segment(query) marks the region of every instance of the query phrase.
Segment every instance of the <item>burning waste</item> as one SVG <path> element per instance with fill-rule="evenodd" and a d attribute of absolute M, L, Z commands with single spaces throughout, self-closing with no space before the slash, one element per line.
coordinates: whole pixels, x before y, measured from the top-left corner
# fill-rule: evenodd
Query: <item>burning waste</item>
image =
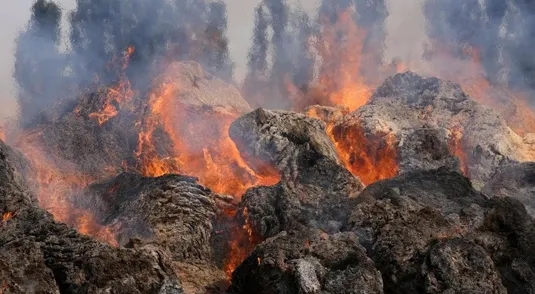
<path fill-rule="evenodd" d="M 386 1 L 322 1 L 314 14 L 281 0 L 263 0 L 257 7 L 246 76 L 239 88 L 233 80 L 233 64 L 228 51 L 226 3 L 218 1 L 113 1 L 103 7 L 95 1 L 79 0 L 69 19 L 69 50 L 62 52 L 61 8 L 51 1 L 39 0 L 33 5 L 30 22 L 17 40 L 14 76 L 18 86 L 19 118 L 0 129 L 0 197 L 2 220 L 0 235 L 0 275 L 3 291 L 13 293 L 259 293 L 426 293 L 452 292 L 527 293 L 535 291 L 535 237 L 534 202 L 535 120 L 530 99 L 534 90 L 523 38 L 529 38 L 534 15 L 529 8 L 512 0 L 473 1 L 464 5 L 436 0 L 426 0 L 421 11 L 427 19 L 428 46 L 422 57 L 425 69 L 400 60 L 385 60 L 385 22 L 390 12 Z M 509 33 L 510 27 L 517 27 L 518 35 Z M 486 34 L 485 41 L 475 35 Z"/>

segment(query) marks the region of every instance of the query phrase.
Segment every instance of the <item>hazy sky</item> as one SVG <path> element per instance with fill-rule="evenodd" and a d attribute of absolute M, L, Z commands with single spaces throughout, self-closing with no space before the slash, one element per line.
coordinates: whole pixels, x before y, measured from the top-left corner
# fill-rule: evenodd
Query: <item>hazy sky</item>
<path fill-rule="evenodd" d="M 10 9 L 0 10 L 0 64 L 0 119 L 14 114 L 14 98 L 16 94 L 12 77 L 14 41 L 19 31 L 23 29 L 29 17 L 31 6 L 35 0 L 3 0 L 11 2 Z M 386 0 L 389 6 L 390 17 L 386 24 L 389 32 L 387 43 L 389 50 L 389 57 L 397 56 L 405 60 L 418 59 L 418 54 L 423 35 L 423 17 L 418 12 L 420 3 L 425 0 Z M 229 24 L 228 34 L 231 57 L 236 64 L 236 79 L 241 80 L 245 73 L 246 57 L 250 42 L 254 20 L 253 10 L 261 0 L 223 0 L 227 3 Z M 316 10 L 319 0 L 301 0 L 300 5 L 309 11 Z M 56 0 L 66 13 L 75 7 L 75 0 Z M 293 4 L 297 5 L 299 0 L 293 0 Z"/>

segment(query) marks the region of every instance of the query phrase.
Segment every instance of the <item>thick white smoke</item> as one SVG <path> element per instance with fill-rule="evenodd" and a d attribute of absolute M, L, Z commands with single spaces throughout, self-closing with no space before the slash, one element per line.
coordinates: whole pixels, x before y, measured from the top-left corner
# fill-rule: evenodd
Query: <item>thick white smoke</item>
<path fill-rule="evenodd" d="M 422 10 L 425 0 L 386 0 L 389 14 L 385 24 L 385 29 L 387 34 L 385 42 L 385 61 L 391 61 L 395 59 L 401 61 L 409 68 L 414 71 L 420 71 L 425 72 L 425 64 L 422 59 L 424 51 L 424 45 L 427 41 L 427 37 L 425 29 L 426 21 Z"/>

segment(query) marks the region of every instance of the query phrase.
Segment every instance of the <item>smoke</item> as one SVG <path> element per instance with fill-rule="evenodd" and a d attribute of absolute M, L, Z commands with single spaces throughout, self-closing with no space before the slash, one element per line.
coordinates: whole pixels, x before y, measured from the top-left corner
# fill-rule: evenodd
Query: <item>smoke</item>
<path fill-rule="evenodd" d="M 406 66 L 412 70 L 425 71 L 425 64 L 422 59 L 424 52 L 424 44 L 428 42 L 427 35 L 425 30 L 426 22 L 422 9 L 423 9 L 424 0 L 407 0 L 403 1 L 391 0 L 387 0 L 387 4 L 389 15 L 385 23 L 385 30 L 387 33 L 385 40 L 385 54 L 384 58 L 389 61 L 394 60 L 402 61 Z"/>
<path fill-rule="evenodd" d="M 43 110 L 77 97 L 82 92 L 90 91 L 116 83 L 123 73 L 135 89 L 145 93 L 153 77 L 159 73 L 168 60 L 197 60 L 210 72 L 222 78 L 231 81 L 233 72 L 233 65 L 230 61 L 226 36 L 227 24 L 226 5 L 220 1 L 173 1 L 159 0 L 153 1 L 139 0 L 126 2 L 117 0 L 109 1 L 76 0 L 76 8 L 68 14 L 69 31 L 62 33 L 68 36 L 65 53 L 62 49 L 60 28 L 62 12 L 58 5 L 51 1 L 39 0 L 32 6 L 32 13 L 26 29 L 21 33 L 16 42 L 14 77 L 18 87 L 18 100 L 21 114 L 20 121 L 25 127 L 48 119 Z M 135 48 L 128 67 L 124 69 L 119 61 L 127 48 Z"/>
<path fill-rule="evenodd" d="M 301 109 L 311 104 L 328 101 L 327 92 L 340 91 L 346 81 L 337 81 L 343 79 L 346 74 L 353 80 L 365 77 L 375 81 L 381 76 L 377 65 L 382 64 L 385 38 L 384 22 L 388 14 L 384 1 L 324 0 L 319 2 L 317 10 L 311 13 L 298 5 L 291 5 L 285 0 L 265 0 L 255 9 L 255 23 L 252 46 L 248 56 L 248 73 L 243 86 L 244 97 L 254 106 L 261 106 L 269 108 Z M 327 80 L 329 85 L 324 85 Z"/>
<path fill-rule="evenodd" d="M 535 58 L 531 52 L 533 38 L 535 34 L 534 4 L 527 0 L 411 0 L 405 1 L 383 0 L 324 0 L 299 2 L 287 0 L 241 1 L 149 1 L 143 0 L 129 1 L 63 0 L 63 5 L 74 7 L 74 11 L 63 10 L 63 19 L 68 21 L 59 32 L 61 15 L 45 11 L 43 15 L 32 15 L 26 28 L 17 39 L 16 61 L 14 73 L 18 90 L 18 99 L 23 125 L 30 125 L 43 120 L 42 110 L 60 100 L 76 97 L 78 93 L 114 83 L 118 79 L 117 66 L 110 66 L 129 45 L 136 48 L 127 75 L 136 88 L 143 89 L 167 61 L 179 59 L 192 59 L 201 62 L 207 70 L 229 81 L 233 79 L 244 80 L 243 93 L 252 105 L 274 108 L 287 108 L 325 101 L 326 91 L 337 91 L 336 86 L 318 92 L 316 87 L 322 78 L 341 79 L 330 71 L 337 67 L 343 68 L 343 60 L 337 63 L 326 59 L 324 50 L 332 50 L 332 46 L 346 46 L 354 31 L 338 29 L 343 16 L 350 15 L 352 22 L 364 35 L 362 48 L 352 48 L 361 60 L 353 67 L 354 75 L 360 75 L 372 86 L 391 73 L 387 66 L 392 62 L 402 62 L 406 68 L 425 74 L 439 75 L 441 71 L 460 71 L 448 60 L 441 60 L 439 50 L 458 57 L 460 63 L 473 61 L 475 52 L 482 65 L 483 74 L 491 83 L 531 92 L 535 87 Z M 330 40 L 329 48 L 325 47 L 325 31 L 337 27 L 336 40 Z M 40 22 L 39 17 L 52 17 L 53 22 Z M 305 104 L 296 100 L 310 100 Z M 329 70 L 324 65 L 330 61 Z M 58 40 L 58 31 L 63 40 Z"/>
<path fill-rule="evenodd" d="M 479 60 L 482 64 L 486 77 L 491 83 L 503 85 L 519 91 L 533 91 L 535 87 L 535 57 L 532 53 L 535 34 L 535 2 L 527 0 L 484 0 L 456 1 L 428 0 L 424 9 L 428 25 L 428 34 L 430 38 L 460 57 L 473 54 L 470 49 L 477 50 Z"/>

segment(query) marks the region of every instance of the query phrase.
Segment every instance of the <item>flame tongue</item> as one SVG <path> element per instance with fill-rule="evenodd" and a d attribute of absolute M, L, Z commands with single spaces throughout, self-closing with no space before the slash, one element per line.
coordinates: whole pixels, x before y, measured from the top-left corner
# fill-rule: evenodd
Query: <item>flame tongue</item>
<path fill-rule="evenodd" d="M 323 60 L 319 84 L 327 90 L 328 101 L 328 105 L 342 105 L 347 107 L 352 111 L 365 104 L 371 96 L 371 90 L 364 80 L 364 76 L 360 74 L 363 56 L 362 55 L 364 40 L 366 36 L 366 32 L 357 26 L 352 17 L 352 11 L 349 9 L 340 13 L 336 21 L 333 25 L 326 19 L 322 19 L 323 31 L 320 38 L 321 41 L 316 45 L 318 51 Z M 346 39 L 340 40 L 340 35 L 343 35 Z"/>
<path fill-rule="evenodd" d="M 108 88 L 106 94 L 103 98 L 102 105 L 102 110 L 88 114 L 90 118 L 95 118 L 101 126 L 107 122 L 110 119 L 114 117 L 119 113 L 118 106 L 123 105 L 130 102 L 135 94 L 131 87 L 130 82 L 126 76 L 125 72 L 128 66 L 131 56 L 135 51 L 134 47 L 130 46 L 124 53 L 121 62 L 122 64 L 120 68 L 121 70 L 119 81 L 115 87 Z"/>
<path fill-rule="evenodd" d="M 74 227 L 83 234 L 91 235 L 104 242 L 117 246 L 114 234 L 108 228 L 97 223 L 93 215 L 88 211 L 77 208 L 72 200 L 72 196 L 90 183 L 92 179 L 78 172 L 68 164 L 59 160 L 53 155 L 45 154 L 40 147 L 38 136 L 42 134 L 26 135 L 18 145 L 21 150 L 30 160 L 35 173 L 35 178 L 31 180 L 37 189 L 37 197 L 42 207 L 54 215 L 55 220 L 68 224 Z"/>
<path fill-rule="evenodd" d="M 240 114 L 211 107 L 198 107 L 181 103 L 178 99 L 180 90 L 176 83 L 164 83 L 151 94 L 149 102 L 149 112 L 146 116 L 143 124 L 144 130 L 140 133 L 136 155 L 140 163 L 140 169 L 145 176 L 159 176 L 171 173 L 179 173 L 199 177 L 200 183 L 219 193 L 241 196 L 248 188 L 258 185 L 271 185 L 277 183 L 279 179 L 277 172 L 272 168 L 264 168 L 262 173 L 254 171 L 244 160 L 228 134 L 228 130 L 233 120 L 237 118 Z M 173 148 L 164 152 L 163 156 L 158 150 L 159 142 L 157 136 L 158 131 L 163 131 L 168 137 Z"/>

